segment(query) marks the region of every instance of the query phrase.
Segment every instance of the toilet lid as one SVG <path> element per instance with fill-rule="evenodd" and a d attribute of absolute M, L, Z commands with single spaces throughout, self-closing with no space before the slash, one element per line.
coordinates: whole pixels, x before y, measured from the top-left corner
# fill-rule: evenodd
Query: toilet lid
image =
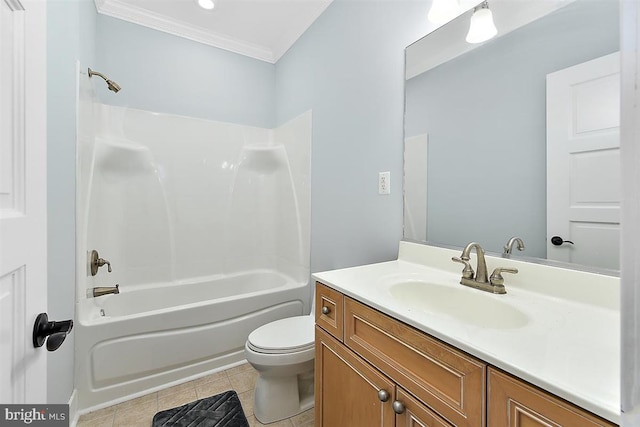
<path fill-rule="evenodd" d="M 296 316 L 275 321 L 262 326 L 253 331 L 248 338 L 248 343 L 251 348 L 258 352 L 267 353 L 282 353 L 300 351 L 313 347 L 314 343 L 314 316 Z"/>

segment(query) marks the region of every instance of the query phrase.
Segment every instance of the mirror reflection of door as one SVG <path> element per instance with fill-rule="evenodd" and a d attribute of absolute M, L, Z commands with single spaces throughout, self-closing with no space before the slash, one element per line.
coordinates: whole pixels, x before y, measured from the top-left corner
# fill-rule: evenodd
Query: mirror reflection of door
<path fill-rule="evenodd" d="M 427 170 L 428 134 L 422 134 L 405 139 L 404 160 L 404 238 L 417 241 L 427 241 Z"/>
<path fill-rule="evenodd" d="M 612 269 L 619 269 L 621 183 L 620 178 L 620 56 L 618 52 L 561 70 L 547 75 L 547 255 L 548 259 Z M 574 242 L 555 245 L 551 242 L 553 236 L 559 236 L 564 240 Z"/>

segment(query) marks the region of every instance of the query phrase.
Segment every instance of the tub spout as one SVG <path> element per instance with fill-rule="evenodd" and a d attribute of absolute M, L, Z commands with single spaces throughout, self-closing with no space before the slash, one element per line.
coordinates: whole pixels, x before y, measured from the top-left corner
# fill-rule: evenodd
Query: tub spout
<path fill-rule="evenodd" d="M 103 295 L 114 294 L 119 294 L 119 285 L 117 284 L 113 287 L 97 287 L 93 288 L 92 293 L 94 297 L 105 296 Z"/>

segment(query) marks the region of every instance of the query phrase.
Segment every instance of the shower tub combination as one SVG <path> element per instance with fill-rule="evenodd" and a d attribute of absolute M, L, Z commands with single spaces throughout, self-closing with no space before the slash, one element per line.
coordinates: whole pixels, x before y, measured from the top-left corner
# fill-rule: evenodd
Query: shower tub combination
<path fill-rule="evenodd" d="M 77 234 L 78 258 L 76 316 L 76 385 L 80 414 L 244 362 L 243 348 L 250 331 L 276 319 L 308 313 L 310 297 L 309 274 L 309 248 L 310 208 L 309 187 L 311 116 L 309 112 L 276 129 L 271 130 L 103 105 L 96 102 L 87 79 L 81 79 L 78 145 Z M 95 276 L 91 276 L 87 254 L 94 249 L 113 266 L 111 274 L 101 267 Z M 92 297 L 92 288 L 119 284 L 120 293 Z"/>

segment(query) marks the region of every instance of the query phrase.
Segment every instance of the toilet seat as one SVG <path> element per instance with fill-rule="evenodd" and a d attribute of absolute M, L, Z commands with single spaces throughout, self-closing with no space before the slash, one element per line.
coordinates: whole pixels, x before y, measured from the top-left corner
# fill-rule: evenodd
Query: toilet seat
<path fill-rule="evenodd" d="M 247 346 L 252 350 L 259 353 L 276 354 L 283 354 L 302 351 L 314 348 L 314 316 L 298 316 L 278 320 L 259 327 L 250 334 L 247 340 Z"/>

